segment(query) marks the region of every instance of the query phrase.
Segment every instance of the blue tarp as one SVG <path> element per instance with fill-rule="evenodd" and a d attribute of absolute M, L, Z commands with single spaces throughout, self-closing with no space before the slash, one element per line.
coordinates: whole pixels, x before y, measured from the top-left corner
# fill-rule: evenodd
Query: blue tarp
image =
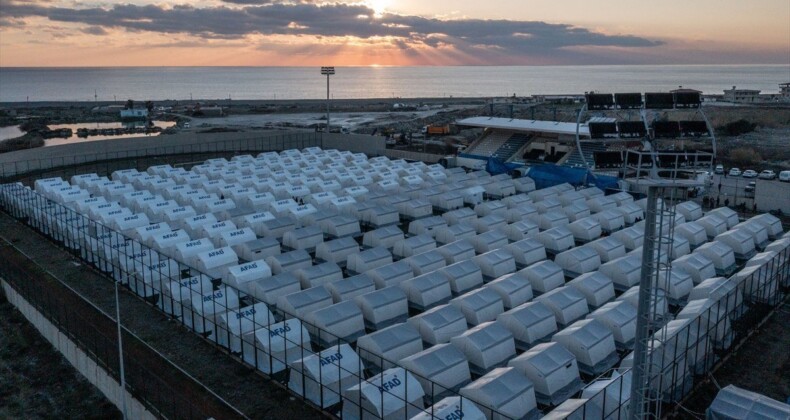
<path fill-rule="evenodd" d="M 610 188 L 618 188 L 618 177 L 599 175 L 594 175 L 588 170 L 581 168 L 576 168 L 546 164 L 531 167 L 527 175 L 534 180 L 537 189 L 545 188 L 564 183 L 568 183 L 574 186 L 595 186 L 603 190 Z"/>
<path fill-rule="evenodd" d="M 498 159 L 492 158 L 488 158 L 485 169 L 489 174 L 494 175 L 498 175 L 504 173 L 508 173 L 512 170 L 519 167 L 524 166 L 517 164 L 504 162 Z"/>

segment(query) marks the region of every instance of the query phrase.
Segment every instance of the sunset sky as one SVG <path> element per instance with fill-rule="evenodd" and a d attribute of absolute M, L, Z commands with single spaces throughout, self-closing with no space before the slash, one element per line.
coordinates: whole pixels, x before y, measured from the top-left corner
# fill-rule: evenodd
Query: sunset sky
<path fill-rule="evenodd" d="M 220 66 L 412 65 L 689 64 L 790 64 L 790 0 L 665 0 L 656 2 L 611 0 L 371 0 L 357 2 L 321 0 L 123 0 L 85 1 L 76 0 L 0 0 L 0 66 Z"/>

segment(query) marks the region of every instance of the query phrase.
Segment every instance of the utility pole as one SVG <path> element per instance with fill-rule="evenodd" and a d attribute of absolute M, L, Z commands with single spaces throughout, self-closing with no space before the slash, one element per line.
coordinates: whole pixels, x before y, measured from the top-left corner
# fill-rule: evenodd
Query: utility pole
<path fill-rule="evenodd" d="M 335 74 L 335 70 L 334 66 L 322 66 L 321 69 L 321 74 L 326 75 L 327 85 L 327 91 L 326 114 L 326 127 L 325 132 L 329 133 L 330 121 L 330 76 Z"/>
<path fill-rule="evenodd" d="M 120 311 L 118 283 L 116 280 L 115 285 L 116 316 L 119 364 L 120 386 L 120 395 L 122 406 L 122 419 L 127 419 L 126 397 L 125 380 L 124 360 L 123 355 L 122 336 L 120 315 Z"/>

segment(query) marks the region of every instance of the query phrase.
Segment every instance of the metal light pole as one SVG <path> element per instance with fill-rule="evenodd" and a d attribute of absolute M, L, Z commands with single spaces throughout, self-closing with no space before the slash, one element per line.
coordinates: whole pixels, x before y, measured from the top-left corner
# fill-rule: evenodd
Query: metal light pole
<path fill-rule="evenodd" d="M 321 74 L 326 75 L 327 85 L 327 91 L 326 114 L 326 132 L 329 133 L 330 121 L 330 76 L 335 74 L 335 70 L 334 66 L 322 66 L 321 69 Z"/>
<path fill-rule="evenodd" d="M 116 313 L 117 335 L 118 346 L 119 362 L 120 386 L 120 395 L 122 407 L 122 416 L 124 420 L 127 418 L 125 380 L 124 362 L 122 344 L 121 322 L 120 317 L 120 311 L 118 281 L 115 281 L 115 293 Z"/>

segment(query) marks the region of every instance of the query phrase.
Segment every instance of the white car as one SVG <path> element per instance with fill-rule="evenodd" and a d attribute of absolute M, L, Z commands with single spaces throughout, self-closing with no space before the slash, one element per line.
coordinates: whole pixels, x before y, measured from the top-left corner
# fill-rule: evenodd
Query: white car
<path fill-rule="evenodd" d="M 786 182 L 790 182 L 790 171 L 781 171 L 779 174 L 779 181 Z"/>
<path fill-rule="evenodd" d="M 758 174 L 756 171 L 752 170 L 747 170 L 743 172 L 742 176 L 745 178 L 755 178 L 759 175 Z"/>
<path fill-rule="evenodd" d="M 714 173 L 716 174 L 724 174 L 724 166 L 720 164 L 719 164 L 715 166 Z"/>
<path fill-rule="evenodd" d="M 762 179 L 771 180 L 776 178 L 776 173 L 772 170 L 764 170 L 759 174 L 759 178 Z"/>
<path fill-rule="evenodd" d="M 741 172 L 739 168 L 732 168 L 729 172 L 729 176 L 741 176 Z"/>

